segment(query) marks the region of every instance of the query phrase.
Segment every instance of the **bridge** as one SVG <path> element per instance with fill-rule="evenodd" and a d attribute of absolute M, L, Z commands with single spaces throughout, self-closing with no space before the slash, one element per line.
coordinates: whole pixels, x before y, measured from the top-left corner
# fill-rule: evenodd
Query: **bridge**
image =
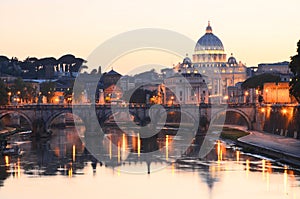
<path fill-rule="evenodd" d="M 83 124 L 86 126 L 87 130 L 92 126 L 91 123 L 96 121 L 91 121 L 91 115 L 95 116 L 100 124 L 104 123 L 107 120 L 112 117 L 116 117 L 117 114 L 125 115 L 126 118 L 130 117 L 137 123 L 142 126 L 146 125 L 148 120 L 155 121 L 164 114 L 178 113 L 182 116 L 184 115 L 187 120 L 195 122 L 205 117 L 209 122 L 217 120 L 221 116 L 229 113 L 233 113 L 241 117 L 245 122 L 249 130 L 250 129 L 260 130 L 258 121 L 259 115 L 259 108 L 255 104 L 227 105 L 213 105 L 209 104 L 193 105 L 141 105 L 131 104 L 127 106 L 101 105 L 89 104 L 67 105 L 37 104 L 29 105 L 25 105 L 11 106 L 0 106 L 0 119 L 1 119 L 9 115 L 16 115 L 25 119 L 28 123 L 31 129 L 35 132 L 49 129 L 53 121 L 60 116 L 67 114 L 71 114 L 75 117 L 81 119 Z"/>

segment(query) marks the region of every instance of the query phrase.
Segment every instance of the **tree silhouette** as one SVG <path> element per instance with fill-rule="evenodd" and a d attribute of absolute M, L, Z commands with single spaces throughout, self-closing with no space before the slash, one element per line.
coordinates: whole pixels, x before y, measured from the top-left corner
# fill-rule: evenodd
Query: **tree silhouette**
<path fill-rule="evenodd" d="M 46 96 L 47 100 L 47 103 L 51 103 L 51 99 L 54 95 L 55 90 L 56 88 L 56 84 L 55 82 L 47 81 L 48 82 L 43 82 L 40 87 L 40 91 L 42 94 L 42 95 Z"/>
<path fill-rule="evenodd" d="M 297 55 L 295 55 L 291 57 L 291 61 L 289 65 L 289 67 L 294 76 L 290 82 L 290 94 L 294 96 L 298 102 L 299 104 L 300 100 L 300 39 L 297 44 Z"/>
<path fill-rule="evenodd" d="M 7 104 L 8 100 L 7 88 L 6 87 L 3 80 L 0 79 L 0 105 L 4 105 Z"/>
<path fill-rule="evenodd" d="M 15 80 L 13 85 L 12 88 L 12 95 L 16 95 L 17 96 L 24 102 L 28 103 L 29 101 L 33 101 L 33 100 L 36 96 L 36 88 L 34 88 L 32 84 L 27 82 L 24 82 L 22 78 L 20 77 Z"/>
<path fill-rule="evenodd" d="M 73 74 L 79 72 L 80 68 L 84 62 L 85 63 L 87 62 L 83 59 L 81 58 L 77 58 L 73 55 L 71 54 L 67 54 L 65 55 L 64 55 L 58 59 L 59 68 L 61 71 L 69 73 L 71 77 L 75 77 L 74 76 Z"/>

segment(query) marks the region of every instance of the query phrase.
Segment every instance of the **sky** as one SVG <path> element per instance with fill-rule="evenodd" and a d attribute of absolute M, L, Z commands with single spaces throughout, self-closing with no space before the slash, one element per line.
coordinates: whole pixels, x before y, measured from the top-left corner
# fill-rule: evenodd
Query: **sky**
<path fill-rule="evenodd" d="M 20 61 L 31 55 L 39 58 L 53 56 L 57 58 L 65 54 L 70 53 L 78 57 L 86 58 L 102 43 L 115 36 L 125 32 L 142 28 L 159 28 L 174 31 L 184 35 L 196 42 L 204 33 L 209 20 L 213 29 L 213 33 L 221 39 L 228 57 L 232 52 L 236 58 L 249 66 L 254 66 L 260 63 L 275 62 L 289 60 L 291 56 L 296 54 L 296 44 L 300 39 L 299 0 L 287 0 L 283 1 L 275 0 L 254 0 L 250 1 L 232 0 L 180 0 L 131 0 L 127 1 L 121 0 L 67 0 L 63 1 L 57 0 L 0 0 L 0 55 L 19 57 Z M 128 71 L 136 67 L 151 63 L 166 65 L 176 64 L 182 59 L 173 55 L 159 56 L 144 52 L 142 56 L 132 56 L 122 58 L 113 63 L 109 67 L 117 68 L 122 71 Z M 144 61 L 151 55 L 152 61 Z M 88 66 L 92 69 L 99 66 Z"/>

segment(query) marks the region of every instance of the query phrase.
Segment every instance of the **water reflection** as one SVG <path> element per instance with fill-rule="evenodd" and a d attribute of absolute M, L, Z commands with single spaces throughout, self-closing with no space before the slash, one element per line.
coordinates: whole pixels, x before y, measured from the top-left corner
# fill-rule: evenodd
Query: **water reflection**
<path fill-rule="evenodd" d="M 188 176 L 189 172 L 197 173 L 200 180 L 209 190 L 207 194 L 212 198 L 220 198 L 219 193 L 221 186 L 230 187 L 226 183 L 231 182 L 233 187 L 237 186 L 237 193 L 241 194 L 242 186 L 246 186 L 261 187 L 261 192 L 271 193 L 278 192 L 278 186 L 280 186 L 281 197 L 288 195 L 294 198 L 299 195 L 299 173 L 295 170 L 287 166 L 282 166 L 275 163 L 275 161 L 251 155 L 244 152 L 240 149 L 228 145 L 220 140 L 215 141 L 215 149 L 208 154 L 205 158 L 201 159 L 192 156 L 197 153 L 198 145 L 197 138 L 187 151 L 178 150 L 178 146 L 174 147 L 176 143 L 173 135 L 155 136 L 145 139 L 141 139 L 139 132 L 133 131 L 128 135 L 110 128 L 107 133 L 101 140 L 92 140 L 102 147 L 99 149 L 104 151 L 102 159 L 92 156 L 75 132 L 74 128 L 54 129 L 52 139 L 36 141 L 29 137 L 23 137 L 16 135 L 12 137 L 12 141 L 20 143 L 20 147 L 25 153 L 21 156 L 0 156 L 0 186 L 2 186 L 4 181 L 11 176 L 15 179 L 23 179 L 27 177 L 47 177 L 51 176 L 54 180 L 58 176 L 62 176 L 73 181 L 78 176 L 87 175 L 88 171 L 92 171 L 93 175 L 100 178 L 104 175 L 109 175 L 96 170 L 103 165 L 102 169 L 110 169 L 109 177 L 118 176 L 121 180 L 123 176 L 122 169 L 131 168 L 133 172 L 136 169 L 145 170 L 150 173 L 151 168 L 157 167 L 163 165 L 169 165 L 170 171 L 170 175 L 175 179 L 184 176 Z M 145 159 L 143 155 L 156 150 L 160 151 L 162 154 L 158 157 Z M 156 183 L 163 182 L 166 184 L 170 183 L 168 177 L 165 179 L 157 179 Z M 179 153 L 183 158 L 176 160 L 173 155 Z M 192 183 L 188 179 L 187 183 Z M 204 191 L 200 187 L 199 190 Z"/>

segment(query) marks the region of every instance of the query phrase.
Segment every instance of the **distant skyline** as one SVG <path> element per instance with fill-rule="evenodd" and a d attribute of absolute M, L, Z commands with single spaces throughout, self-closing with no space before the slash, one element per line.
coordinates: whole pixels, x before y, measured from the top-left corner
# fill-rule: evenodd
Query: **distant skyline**
<path fill-rule="evenodd" d="M 299 0 L 273 1 L 268 0 L 264 1 L 257 0 L 247 1 L 232 0 L 222 1 L 212 0 L 208 1 L 190 0 L 185 1 L 167 0 L 163 1 L 155 0 L 150 1 L 134 0 L 127 1 L 115 0 L 110 1 L 96 0 L 81 1 L 77 0 L 67 0 L 62 2 L 57 0 L 51 1 L 27 0 L 2 0 L 0 4 L 0 54 L 10 57 L 14 56 L 22 60 L 29 56 L 33 56 L 39 58 L 53 56 L 57 58 L 65 54 L 70 53 L 78 57 L 87 58 L 92 51 L 103 42 L 115 35 L 131 30 L 142 28 L 160 28 L 175 31 L 197 41 L 205 32 L 208 20 L 212 23 L 213 33 L 221 39 L 228 57 L 232 52 L 236 58 L 249 66 L 255 66 L 260 63 L 269 62 L 289 61 L 291 56 L 296 54 L 296 44 L 300 39 Z M 124 71 L 129 71 L 137 65 L 150 64 L 143 62 L 141 55 L 133 61 L 128 58 L 118 60 L 113 67 Z M 169 56 L 159 56 L 152 62 L 169 66 L 178 63 L 181 58 Z M 98 68 L 98 66 L 88 66 L 91 68 Z"/>

